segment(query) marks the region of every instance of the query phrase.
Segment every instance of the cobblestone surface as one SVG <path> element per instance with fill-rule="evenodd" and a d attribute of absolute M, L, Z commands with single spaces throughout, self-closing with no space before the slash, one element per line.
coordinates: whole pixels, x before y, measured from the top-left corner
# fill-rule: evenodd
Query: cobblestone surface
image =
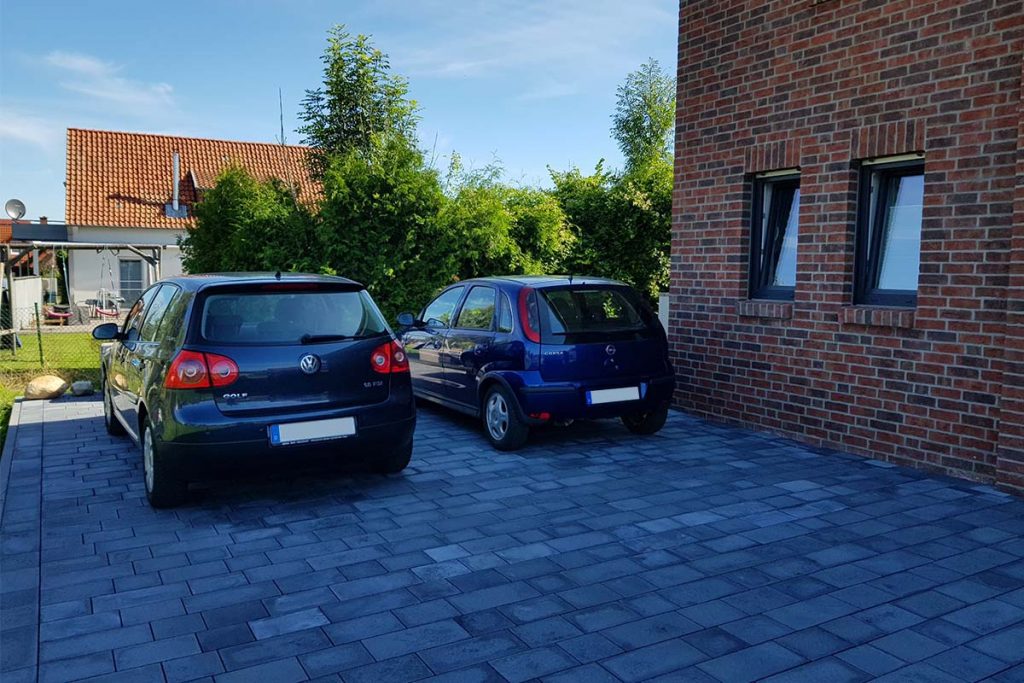
<path fill-rule="evenodd" d="M 22 402 L 2 469 L 8 467 L 0 541 L 0 675 L 6 683 L 28 680 L 250 681 L 410 681 L 433 677 L 461 681 L 637 681 L 658 678 L 694 681 L 978 680 L 1024 680 L 1024 502 L 968 482 L 935 477 L 676 414 L 658 437 L 635 438 L 614 422 L 580 424 L 539 434 L 524 451 L 508 454 L 490 450 L 473 421 L 435 409 L 421 409 L 413 463 L 403 475 L 389 477 L 309 471 L 201 484 L 179 510 L 154 511 L 144 502 L 140 455 L 130 442 L 105 435 L 98 401 Z"/>

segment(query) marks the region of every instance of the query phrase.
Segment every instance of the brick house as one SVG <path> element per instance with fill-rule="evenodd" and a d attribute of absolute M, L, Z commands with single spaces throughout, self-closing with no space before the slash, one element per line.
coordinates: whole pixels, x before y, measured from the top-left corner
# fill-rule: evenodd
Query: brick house
<path fill-rule="evenodd" d="M 297 146 L 69 128 L 67 133 L 66 204 L 67 239 L 74 242 L 125 243 L 161 246 L 160 269 L 163 277 L 182 273 L 178 240 L 194 222 L 193 208 L 226 165 L 239 164 L 260 180 L 275 177 L 295 182 L 301 194 L 312 189 L 304 161 L 309 148 Z M 135 253 L 124 252 L 76 250 L 69 254 L 69 279 L 73 301 L 80 302 L 97 297 L 100 288 L 118 289 L 127 302 L 133 301 L 153 280 L 155 274 Z M 173 210 L 174 187 L 173 156 L 179 156 L 178 213 Z"/>
<path fill-rule="evenodd" d="M 1024 70 L 1024 4 L 1017 0 L 690 0 L 680 3 L 680 25 L 670 333 L 679 379 L 676 401 L 681 407 L 708 417 L 765 429 L 809 442 L 985 482 L 1024 494 L 1024 120 L 1021 107 Z"/>

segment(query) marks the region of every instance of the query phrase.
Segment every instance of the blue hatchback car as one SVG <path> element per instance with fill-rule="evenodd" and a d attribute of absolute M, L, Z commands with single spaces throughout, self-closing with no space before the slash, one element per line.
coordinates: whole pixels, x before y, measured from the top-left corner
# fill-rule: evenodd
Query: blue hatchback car
<path fill-rule="evenodd" d="M 519 448 L 527 441 L 531 427 L 580 419 L 618 417 L 635 434 L 653 434 L 664 425 L 674 386 L 674 372 L 669 360 L 667 338 L 658 318 L 637 292 L 620 281 L 593 277 L 513 276 L 467 280 L 447 287 L 416 316 L 407 312 L 399 316 L 401 339 L 409 359 L 415 396 L 482 418 L 487 436 L 495 447 L 504 451 Z"/>

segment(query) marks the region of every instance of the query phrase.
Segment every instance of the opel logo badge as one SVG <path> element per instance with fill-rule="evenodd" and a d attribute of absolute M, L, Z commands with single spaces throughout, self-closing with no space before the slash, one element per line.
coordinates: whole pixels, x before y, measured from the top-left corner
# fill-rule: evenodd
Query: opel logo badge
<path fill-rule="evenodd" d="M 613 345 L 608 344 L 610 345 L 606 346 L 605 350 L 608 356 L 614 356 L 616 352 L 616 347 Z"/>
<path fill-rule="evenodd" d="M 320 368 L 321 363 L 319 358 L 315 355 L 311 354 L 306 354 L 299 359 L 299 367 L 304 374 L 311 375 L 317 373 Z"/>

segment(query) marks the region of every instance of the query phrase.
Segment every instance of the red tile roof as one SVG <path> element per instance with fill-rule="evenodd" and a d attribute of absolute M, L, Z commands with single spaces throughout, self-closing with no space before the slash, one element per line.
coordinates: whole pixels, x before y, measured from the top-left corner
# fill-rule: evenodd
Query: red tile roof
<path fill-rule="evenodd" d="M 194 225 L 191 208 L 196 203 L 198 191 L 211 187 L 218 174 L 231 163 L 239 164 L 260 180 L 275 177 L 295 182 L 302 197 L 316 195 L 317 189 L 309 177 L 305 162 L 309 150 L 305 147 L 274 144 L 215 140 L 147 134 L 69 128 L 67 136 L 66 221 L 67 225 L 180 229 Z M 189 219 L 167 218 L 163 207 L 172 200 L 172 154 L 179 152 L 181 177 L 178 199 L 189 207 Z"/>

